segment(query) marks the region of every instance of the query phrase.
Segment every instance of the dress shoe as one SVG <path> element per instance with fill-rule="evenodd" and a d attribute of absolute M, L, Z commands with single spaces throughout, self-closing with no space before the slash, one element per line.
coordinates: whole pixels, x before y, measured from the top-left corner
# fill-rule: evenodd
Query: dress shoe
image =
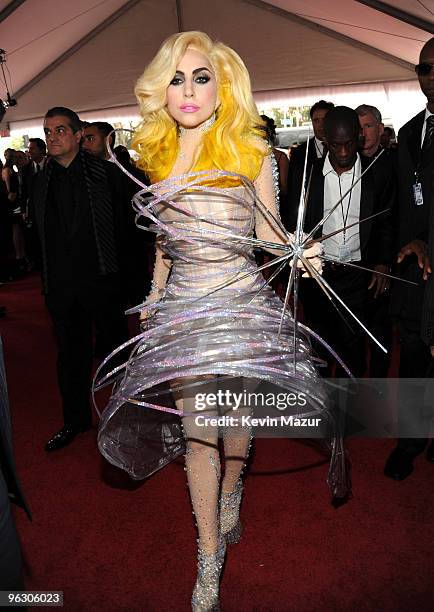
<path fill-rule="evenodd" d="M 433 439 L 428 447 L 426 454 L 426 458 L 428 462 L 434 463 L 434 439 Z"/>
<path fill-rule="evenodd" d="M 47 443 L 45 447 L 45 451 L 49 452 L 63 448 L 71 443 L 78 434 L 90 429 L 90 425 L 89 427 L 76 428 L 65 424 L 65 426 L 55 434 L 53 436 Z"/>
<path fill-rule="evenodd" d="M 386 462 L 384 470 L 384 474 L 388 477 L 398 481 L 401 481 L 408 477 L 413 471 L 413 459 L 404 451 L 398 448 L 395 448 L 390 455 Z"/>

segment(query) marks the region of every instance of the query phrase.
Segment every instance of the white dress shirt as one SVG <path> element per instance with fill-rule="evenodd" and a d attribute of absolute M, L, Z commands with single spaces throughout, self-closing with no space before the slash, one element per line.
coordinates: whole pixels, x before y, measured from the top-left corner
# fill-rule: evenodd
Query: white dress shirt
<path fill-rule="evenodd" d="M 33 161 L 32 163 L 33 165 L 33 173 L 35 174 L 44 169 L 45 158 L 42 161 L 38 163 Z"/>
<path fill-rule="evenodd" d="M 338 175 L 333 168 L 327 155 L 323 166 L 324 184 L 324 215 L 329 212 L 361 175 L 361 163 L 359 153 L 354 166 L 350 170 Z M 323 235 L 327 234 L 356 222 L 360 220 L 361 181 L 359 181 L 342 201 L 323 225 Z M 361 261 L 359 224 L 357 224 L 345 232 L 341 232 L 327 239 L 323 242 L 326 255 L 338 261 L 342 258 L 342 254 L 346 251 L 348 256 L 342 260 L 349 261 Z"/>
<path fill-rule="evenodd" d="M 423 143 L 426 131 L 426 122 L 429 116 L 434 115 L 427 109 L 429 108 L 426 108 L 424 121 L 422 129 L 421 142 L 421 148 Z"/>
<path fill-rule="evenodd" d="M 318 159 L 322 158 L 324 150 L 324 146 L 323 142 L 319 140 L 315 135 L 314 137 L 314 143 L 316 154 Z"/>

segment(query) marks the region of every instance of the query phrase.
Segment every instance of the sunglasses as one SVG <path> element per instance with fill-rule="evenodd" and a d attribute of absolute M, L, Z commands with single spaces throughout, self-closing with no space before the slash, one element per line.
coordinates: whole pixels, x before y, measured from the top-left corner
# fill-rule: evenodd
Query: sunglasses
<path fill-rule="evenodd" d="M 431 70 L 434 66 L 434 64 L 426 63 L 421 63 L 415 66 L 415 72 L 416 72 L 418 76 L 426 76 L 430 74 Z"/>

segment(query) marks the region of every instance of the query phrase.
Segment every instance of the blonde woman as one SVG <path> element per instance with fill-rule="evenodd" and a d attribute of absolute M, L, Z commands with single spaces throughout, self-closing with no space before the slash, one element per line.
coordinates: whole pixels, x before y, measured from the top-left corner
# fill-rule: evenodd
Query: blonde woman
<path fill-rule="evenodd" d="M 279 334 L 282 303 L 265 283 L 254 262 L 252 235 L 282 256 L 273 245 L 287 245 L 290 239 L 279 220 L 276 187 L 277 172 L 263 135 L 262 122 L 253 101 L 248 73 L 240 57 L 231 49 L 199 32 L 185 32 L 168 38 L 137 83 L 136 91 L 143 121 L 135 134 L 134 146 L 139 155 L 139 165 L 151 179 L 152 198 L 134 200 L 138 215 L 149 218 L 157 235 L 156 259 L 152 291 L 140 309 L 145 331 L 140 335 L 110 402 L 102 416 L 99 431 L 99 449 L 110 462 L 128 471 L 133 478 L 143 478 L 174 458 L 181 448 L 176 426 L 181 415 L 186 447 L 185 463 L 190 494 L 199 534 L 198 575 L 192 598 L 193 611 L 218 610 L 220 577 L 227 543 L 237 542 L 241 532 L 239 513 L 242 491 L 241 473 L 248 453 L 251 435 L 247 426 L 237 432 L 227 428 L 224 437 L 224 474 L 222 479 L 217 425 L 203 426 L 204 417 L 234 414 L 232 405 L 216 405 L 217 392 L 252 389 L 263 380 L 286 392 L 300 390 L 308 393 L 310 410 L 322 411 L 324 397 L 311 358 L 307 334 L 297 335 L 297 365 L 294 371 L 294 325 L 288 313 Z M 304 253 L 318 269 L 317 244 Z M 238 413 L 249 414 L 249 405 L 237 406 Z M 99 388 L 111 380 L 110 374 L 100 379 Z M 170 406 L 169 395 L 175 400 L 176 406 Z"/>

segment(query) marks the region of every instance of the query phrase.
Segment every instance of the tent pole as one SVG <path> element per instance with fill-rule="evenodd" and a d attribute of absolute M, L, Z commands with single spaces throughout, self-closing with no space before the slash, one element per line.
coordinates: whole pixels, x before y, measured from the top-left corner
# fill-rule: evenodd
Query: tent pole
<path fill-rule="evenodd" d="M 4 21 L 8 17 L 22 4 L 26 1 L 24 0 L 14 0 L 8 4 L 1 12 L 0 10 L 0 23 Z"/>
<path fill-rule="evenodd" d="M 78 41 L 62 54 L 53 62 L 34 77 L 17 91 L 15 92 L 14 97 L 18 99 L 33 87 L 37 83 L 53 71 L 53 70 L 101 32 L 127 12 L 142 0 L 129 0 L 129 1 L 103 21 L 84 37 Z"/>
<path fill-rule="evenodd" d="M 258 8 L 275 14 L 286 19 L 322 33 L 343 42 L 347 43 L 364 51 L 405 68 L 409 71 L 409 79 L 414 73 L 414 65 L 406 61 L 367 44 L 359 41 L 302 17 L 276 6 L 262 0 L 240 0 L 243 2 L 257 7 Z"/>
<path fill-rule="evenodd" d="M 416 16 L 403 11 L 391 5 L 378 0 L 355 0 L 358 2 L 371 8 L 388 15 L 417 28 L 434 34 L 434 24 L 431 23 Z"/>
<path fill-rule="evenodd" d="M 178 25 L 178 32 L 180 32 L 184 31 L 183 25 L 182 14 L 182 5 L 181 0 L 175 0 L 176 12 L 177 21 Z"/>

